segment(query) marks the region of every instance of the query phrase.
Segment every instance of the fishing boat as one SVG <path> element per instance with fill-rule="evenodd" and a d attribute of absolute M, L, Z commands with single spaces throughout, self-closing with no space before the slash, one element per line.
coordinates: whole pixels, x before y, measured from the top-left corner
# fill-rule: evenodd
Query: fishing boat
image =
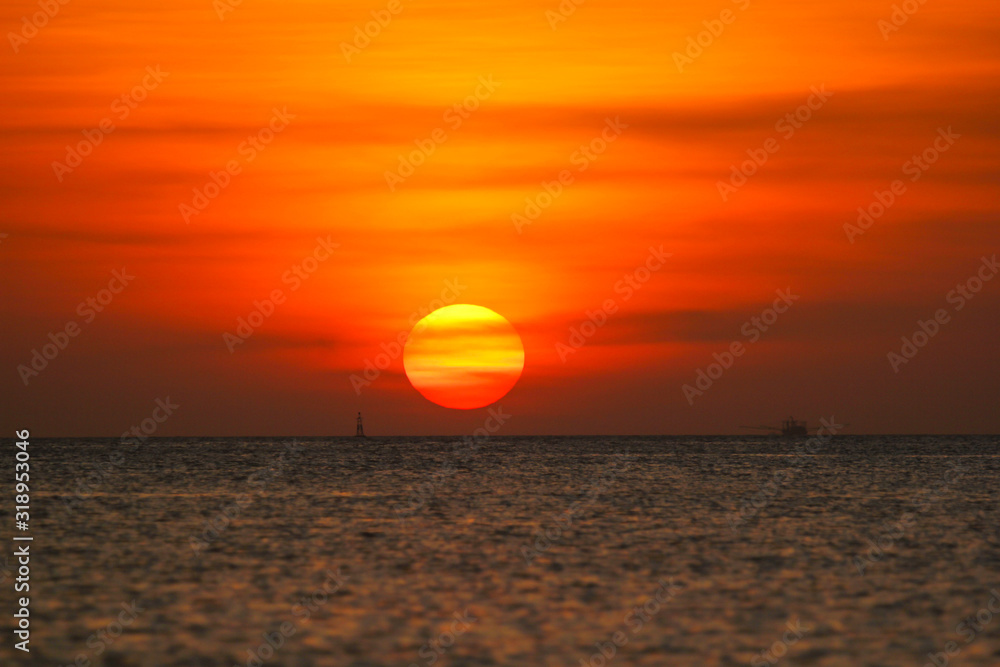
<path fill-rule="evenodd" d="M 770 426 L 741 426 L 741 428 L 756 430 L 761 430 L 787 437 L 797 437 L 808 436 L 810 432 L 817 430 L 817 427 L 808 427 L 806 421 L 799 421 L 790 416 L 787 420 L 783 420 L 780 427 Z"/>

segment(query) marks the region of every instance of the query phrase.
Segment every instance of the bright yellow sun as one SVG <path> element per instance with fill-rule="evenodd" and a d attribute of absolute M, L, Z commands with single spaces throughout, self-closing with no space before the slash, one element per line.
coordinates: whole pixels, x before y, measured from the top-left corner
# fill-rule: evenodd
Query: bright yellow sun
<path fill-rule="evenodd" d="M 440 308 L 420 320 L 409 334 L 404 350 L 404 369 L 412 385 L 427 399 L 446 408 L 471 409 L 492 404 L 501 398 L 515 385 L 523 370 L 524 352 L 522 341 L 513 327 L 504 317 L 489 309 L 477 305 L 457 304 Z"/>

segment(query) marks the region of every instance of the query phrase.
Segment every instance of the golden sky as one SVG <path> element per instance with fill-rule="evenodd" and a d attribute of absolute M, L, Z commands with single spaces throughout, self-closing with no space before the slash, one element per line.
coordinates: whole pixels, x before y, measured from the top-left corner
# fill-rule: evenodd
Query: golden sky
<path fill-rule="evenodd" d="M 146 417 L 167 396 L 181 406 L 156 434 L 326 434 L 351 432 L 354 412 L 364 409 L 369 433 L 467 433 L 482 424 L 487 411 L 457 412 L 431 404 L 409 385 L 394 346 L 429 309 L 452 302 L 482 305 L 508 319 L 524 340 L 525 371 L 501 404 L 511 416 L 504 433 L 719 433 L 793 414 L 812 423 L 832 414 L 863 432 L 997 432 L 999 281 L 988 282 L 959 309 L 949 294 L 998 250 L 1000 7 L 991 0 L 928 1 L 893 25 L 893 2 L 586 2 L 564 16 L 557 1 L 453 2 L 190 0 L 157 4 L 70 0 L 30 29 L 37 2 L 3 2 L 0 13 L 8 44 L 1 48 L 0 262 L 4 269 L 4 425 L 48 435 L 118 435 Z M 907 364 L 894 364 L 888 356 L 941 308 L 950 318 Z M 687 398 L 683 389 L 738 341 L 746 349 L 703 394 Z M 36 375 L 20 370 L 56 334 L 75 322 L 80 329 Z M 746 324 L 772 307 L 780 289 L 797 296 L 765 331 Z M 892 205 L 865 229 L 853 226 L 878 193 Z M 571 326 L 606 319 L 573 348 Z M 105 290 L 113 298 L 98 311 L 85 303 Z M 389 362 L 355 382 L 381 353 Z M 926 171 L 912 160 L 930 150 Z"/>

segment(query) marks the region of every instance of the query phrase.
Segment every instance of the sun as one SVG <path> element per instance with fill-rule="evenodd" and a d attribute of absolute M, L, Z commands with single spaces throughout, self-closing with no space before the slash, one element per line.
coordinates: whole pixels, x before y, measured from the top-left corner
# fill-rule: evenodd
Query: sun
<path fill-rule="evenodd" d="M 472 409 L 490 405 L 508 393 L 521 376 L 524 363 L 524 350 L 522 341 L 512 325 L 502 316 L 488 308 L 467 304 L 455 304 L 436 310 L 419 321 L 410 333 L 404 348 L 404 368 L 411 385 L 427 399 L 441 406 L 458 409 Z"/>

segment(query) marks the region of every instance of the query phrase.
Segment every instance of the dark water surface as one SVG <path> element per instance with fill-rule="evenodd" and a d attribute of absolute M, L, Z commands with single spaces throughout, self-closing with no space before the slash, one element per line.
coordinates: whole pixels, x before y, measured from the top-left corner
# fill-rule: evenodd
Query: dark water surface
<path fill-rule="evenodd" d="M 806 438 L 491 438 L 474 452 L 460 439 L 152 439 L 136 447 L 110 440 L 32 440 L 31 655 L 11 648 L 13 548 L 5 550 L 2 664 L 175 666 L 262 664 L 304 666 L 594 665 L 926 665 L 932 653 L 954 665 L 1000 665 L 1000 612 L 1000 570 L 1000 438 L 996 437 L 840 437 L 813 444 L 814 454 L 798 456 Z M 4 497 L 12 498 L 12 454 L 4 457 Z M 3 526 L 13 526 L 11 504 L 4 501 Z"/>

